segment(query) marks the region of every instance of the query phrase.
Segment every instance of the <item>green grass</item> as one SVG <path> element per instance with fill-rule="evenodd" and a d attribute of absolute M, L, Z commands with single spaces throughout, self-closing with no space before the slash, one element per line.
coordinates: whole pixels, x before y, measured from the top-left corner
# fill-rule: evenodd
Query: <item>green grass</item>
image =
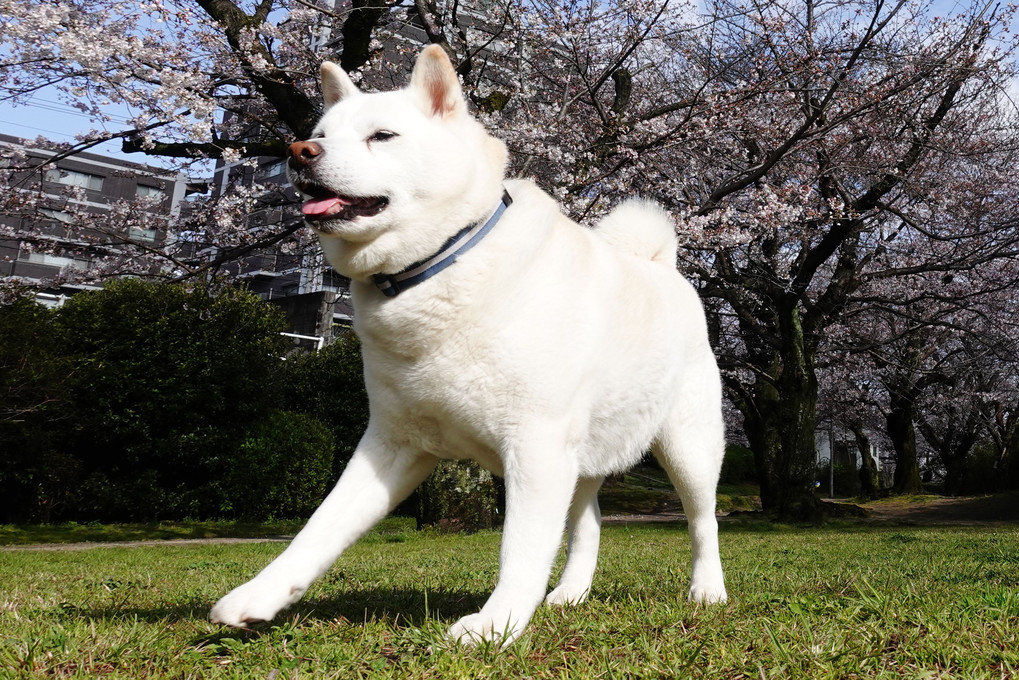
<path fill-rule="evenodd" d="M 457 649 L 444 643 L 443 632 L 456 618 L 480 607 L 496 578 L 499 536 L 494 531 L 468 536 L 395 530 L 373 533 L 345 554 L 302 602 L 273 622 L 244 632 L 211 625 L 204 617 L 216 598 L 254 574 L 284 547 L 278 543 L 95 548 L 87 551 L 0 551 L 0 677 L 207 678 L 902 678 L 1019 678 L 1019 530 L 1012 528 L 919 528 L 846 526 L 835 529 L 806 529 L 726 522 L 721 538 L 731 600 L 726 606 L 700 607 L 685 602 L 690 544 L 683 526 L 606 526 L 599 569 L 590 601 L 572 610 L 541 608 L 525 635 L 506 651 Z"/>

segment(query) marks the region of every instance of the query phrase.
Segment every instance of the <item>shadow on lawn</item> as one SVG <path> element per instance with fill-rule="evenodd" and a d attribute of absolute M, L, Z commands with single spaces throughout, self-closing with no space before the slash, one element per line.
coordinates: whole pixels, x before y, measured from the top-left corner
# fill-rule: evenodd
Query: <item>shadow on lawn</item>
<path fill-rule="evenodd" d="M 302 601 L 283 611 L 271 622 L 252 623 L 249 629 L 233 629 L 223 626 L 221 630 L 203 637 L 236 637 L 241 633 L 258 635 L 274 628 L 294 624 L 300 621 L 348 622 L 355 626 L 364 621 L 388 620 L 395 628 L 418 627 L 430 618 L 451 622 L 479 610 L 488 597 L 489 592 L 471 592 L 460 590 L 443 590 L 433 591 L 379 588 L 355 590 Z M 195 597 L 183 602 L 154 607 L 133 607 L 128 599 L 121 604 L 102 607 L 78 607 L 66 604 L 63 608 L 65 616 L 93 620 L 128 620 L 146 623 L 168 623 L 184 621 L 206 621 L 214 601 Z"/>

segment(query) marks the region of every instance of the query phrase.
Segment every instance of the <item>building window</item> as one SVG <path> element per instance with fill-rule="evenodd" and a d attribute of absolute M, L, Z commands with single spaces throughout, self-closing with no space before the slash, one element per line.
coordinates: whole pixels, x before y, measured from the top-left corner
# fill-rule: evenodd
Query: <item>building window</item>
<path fill-rule="evenodd" d="M 136 196 L 143 198 L 163 199 L 164 194 L 162 188 L 138 184 L 136 187 Z"/>
<path fill-rule="evenodd" d="M 263 176 L 268 178 L 276 177 L 285 173 L 287 162 L 285 161 L 279 161 L 263 166 L 262 168 Z"/>
<path fill-rule="evenodd" d="M 89 265 L 88 260 L 58 256 L 45 253 L 32 252 L 30 253 L 23 253 L 20 258 L 23 261 L 64 269 L 65 268 L 72 268 L 80 270 L 87 270 Z"/>
<path fill-rule="evenodd" d="M 75 186 L 97 191 L 102 191 L 104 177 L 84 172 L 53 168 L 47 170 L 45 176 L 45 180 L 71 186 Z"/>
<path fill-rule="evenodd" d="M 129 238 L 136 241 L 154 242 L 156 239 L 156 229 L 151 229 L 143 228 L 135 226 L 131 226 L 129 229 Z"/>
<path fill-rule="evenodd" d="M 40 214 L 54 221 L 69 224 L 73 222 L 74 220 L 73 216 L 69 213 L 65 211 L 61 211 L 47 208 L 40 208 Z"/>

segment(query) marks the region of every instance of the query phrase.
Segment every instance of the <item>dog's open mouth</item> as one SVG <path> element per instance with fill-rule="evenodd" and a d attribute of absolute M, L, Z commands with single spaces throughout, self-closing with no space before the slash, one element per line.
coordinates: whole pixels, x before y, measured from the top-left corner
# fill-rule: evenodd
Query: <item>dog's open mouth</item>
<path fill-rule="evenodd" d="M 305 184 L 297 186 L 301 191 L 311 197 L 302 204 L 302 212 L 306 220 L 310 221 L 341 220 L 349 221 L 358 217 L 366 217 L 379 214 L 389 204 L 389 199 L 381 196 L 357 197 L 338 194 L 318 185 Z"/>

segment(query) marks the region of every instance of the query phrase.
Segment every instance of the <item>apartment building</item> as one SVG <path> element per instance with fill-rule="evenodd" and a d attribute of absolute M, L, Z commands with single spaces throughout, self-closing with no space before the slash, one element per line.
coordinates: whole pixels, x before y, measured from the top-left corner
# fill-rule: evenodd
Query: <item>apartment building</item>
<path fill-rule="evenodd" d="M 154 248 L 163 248 L 168 238 L 174 238 L 173 224 L 185 205 L 188 195 L 207 190 L 203 184 L 192 182 L 184 175 L 148 165 L 86 152 L 63 158 L 56 152 L 29 141 L 0 133 L 0 164 L 11 171 L 10 194 L 6 199 L 7 209 L 0 211 L 0 277 L 9 277 L 35 284 L 53 284 L 49 296 L 72 292 L 76 287 L 59 284 L 74 270 L 86 271 L 95 267 L 98 259 L 115 257 L 126 242 L 146 244 Z M 122 202 L 129 202 L 145 214 L 143 220 L 124 221 L 132 226 L 118 228 L 116 220 L 101 220 Z M 75 216 L 82 214 L 96 217 L 95 226 L 81 226 Z M 39 299 L 50 300 L 46 293 Z"/>
<path fill-rule="evenodd" d="M 213 191 L 208 181 L 193 181 L 184 175 L 153 166 L 88 152 L 62 158 L 42 145 L 0 133 L 0 167 L 9 171 L 13 197 L 0 210 L 0 277 L 22 281 L 37 289 L 37 301 L 55 307 L 73 293 L 99 285 L 75 283 L 78 274 L 93 271 L 127 251 L 127 245 L 168 252 L 194 265 L 215 256 L 217 250 L 188 233 L 189 199 Z M 317 249 L 298 255 L 273 247 L 227 263 L 222 270 L 287 313 L 296 345 L 319 347 L 352 323 L 347 281 L 328 268 Z M 292 205 L 268 205 L 247 217 L 250 226 L 272 226 L 285 220 L 301 220 L 295 197 L 286 179 L 285 166 L 279 159 L 267 159 L 255 172 L 249 168 L 242 182 L 266 182 L 291 195 Z M 120 225 L 115 209 L 126 202 L 146 214 Z"/>

